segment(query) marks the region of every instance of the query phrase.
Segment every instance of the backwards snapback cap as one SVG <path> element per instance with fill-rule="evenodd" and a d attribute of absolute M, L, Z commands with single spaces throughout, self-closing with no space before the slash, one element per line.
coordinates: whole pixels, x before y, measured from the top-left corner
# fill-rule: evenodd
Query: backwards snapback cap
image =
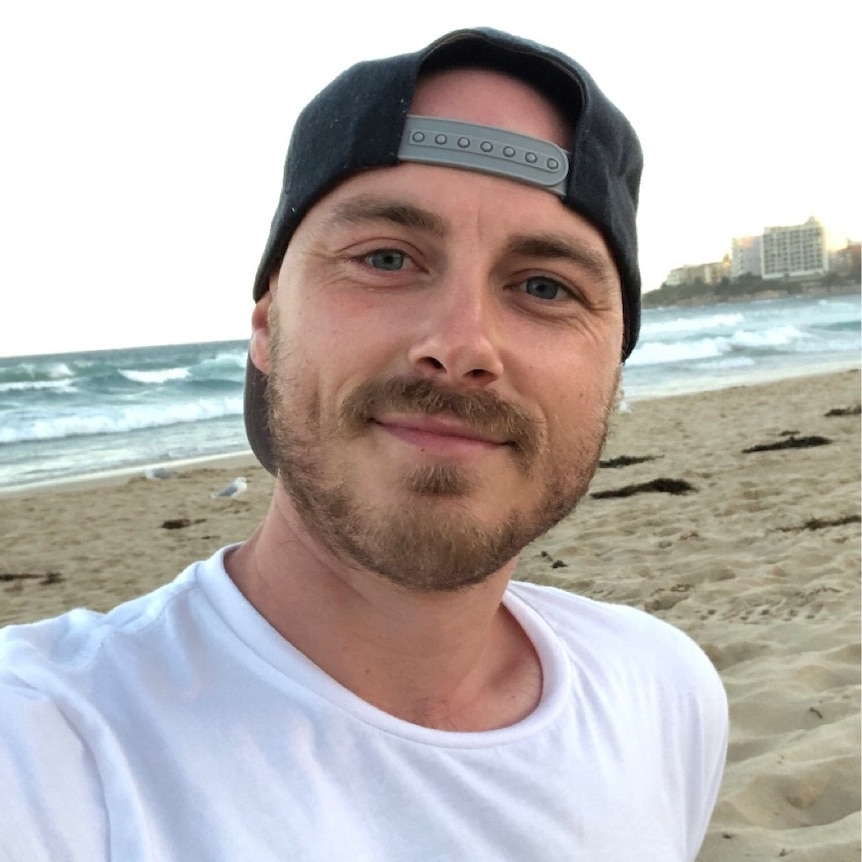
<path fill-rule="evenodd" d="M 637 259 L 636 214 L 642 159 L 640 144 L 629 122 L 598 88 L 583 67 L 556 50 L 488 28 L 453 31 L 419 52 L 357 64 L 343 73 L 313 99 L 298 117 L 287 154 L 282 189 L 266 247 L 256 274 L 253 295 L 256 302 L 268 291 L 270 277 L 279 267 L 293 232 L 310 208 L 329 191 L 356 173 L 412 161 L 489 173 L 545 189 L 599 229 L 616 264 L 621 279 L 624 320 L 623 359 L 627 358 L 637 342 L 640 320 L 640 277 Z M 472 66 L 499 70 L 533 85 L 559 108 L 574 130 L 569 152 L 549 142 L 503 130 L 465 122 L 408 114 L 419 75 L 441 69 Z M 276 473 L 268 421 L 267 378 L 248 360 L 244 409 L 247 434 L 255 455 L 269 472 Z"/>

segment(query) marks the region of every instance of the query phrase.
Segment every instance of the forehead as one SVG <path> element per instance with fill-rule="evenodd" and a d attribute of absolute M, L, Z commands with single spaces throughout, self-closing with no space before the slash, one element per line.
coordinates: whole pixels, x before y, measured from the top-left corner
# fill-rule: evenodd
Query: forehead
<path fill-rule="evenodd" d="M 421 164 L 402 163 L 396 166 L 361 172 L 344 181 L 315 203 L 298 226 L 294 239 L 317 231 L 371 220 L 371 213 L 386 213 L 385 221 L 406 219 L 414 227 L 422 223 L 426 229 L 439 213 L 437 234 L 450 233 L 459 219 L 488 206 L 494 210 L 497 238 L 511 232 L 576 236 L 591 249 L 591 257 L 604 260 L 602 267 L 614 280 L 617 274 L 615 263 L 599 230 L 548 190 L 526 186 L 516 181 L 462 169 Z M 419 79 L 409 113 L 475 123 L 552 141 L 567 150 L 571 143 L 571 128 L 560 109 L 532 85 L 499 71 L 479 68 L 454 68 L 432 72 Z M 442 172 L 463 174 L 454 185 L 444 178 Z"/>
<path fill-rule="evenodd" d="M 567 119 L 554 104 L 531 85 L 521 80 L 497 71 L 475 68 L 456 68 L 430 73 L 419 80 L 409 112 L 414 114 L 466 121 L 500 128 L 553 142 L 565 149 L 569 148 L 571 141 L 571 128 Z"/>

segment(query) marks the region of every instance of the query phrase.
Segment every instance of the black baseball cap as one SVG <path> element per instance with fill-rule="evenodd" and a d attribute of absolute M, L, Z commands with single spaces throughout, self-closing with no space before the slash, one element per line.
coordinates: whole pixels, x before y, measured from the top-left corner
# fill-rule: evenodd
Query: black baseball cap
<path fill-rule="evenodd" d="M 624 318 L 623 361 L 636 345 L 640 322 L 640 276 L 637 257 L 636 213 L 642 162 L 641 146 L 629 122 L 598 88 L 591 76 L 575 61 L 555 49 L 489 28 L 452 31 L 418 52 L 356 64 L 336 78 L 307 105 L 296 122 L 286 158 L 282 188 L 270 233 L 255 279 L 253 294 L 255 302 L 267 292 L 271 275 L 279 268 L 293 232 L 311 207 L 334 188 L 358 172 L 416 161 L 490 173 L 547 189 L 600 230 L 621 278 Z M 469 123 L 409 115 L 419 76 L 442 69 L 472 66 L 498 70 L 531 84 L 557 106 L 574 131 L 568 151 L 549 142 Z M 254 453 L 269 472 L 276 473 L 268 421 L 267 378 L 248 360 L 244 409 L 247 434 Z"/>

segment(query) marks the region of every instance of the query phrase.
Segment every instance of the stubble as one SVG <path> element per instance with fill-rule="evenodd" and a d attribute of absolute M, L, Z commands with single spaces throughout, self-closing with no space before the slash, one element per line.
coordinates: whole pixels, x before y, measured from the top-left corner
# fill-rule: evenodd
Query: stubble
<path fill-rule="evenodd" d="M 270 315 L 271 349 L 268 407 L 278 478 L 307 528 L 328 550 L 347 563 L 374 572 L 396 584 L 415 591 L 453 591 L 481 583 L 574 509 L 593 477 L 607 432 L 614 394 L 610 393 L 594 428 L 584 430 L 564 454 L 550 451 L 546 427 L 536 419 L 489 391 L 456 391 L 427 378 L 403 377 L 375 379 L 356 387 L 338 407 L 337 414 L 329 421 L 316 393 L 285 371 L 285 358 L 275 313 Z M 441 463 L 418 465 L 398 476 L 387 477 L 400 489 L 399 503 L 381 510 L 370 505 L 351 479 L 351 464 L 344 458 L 345 445 L 370 432 L 370 418 L 388 410 L 418 414 L 453 416 L 468 426 L 505 439 L 514 466 L 526 478 L 543 485 L 538 501 L 530 505 L 513 499 L 505 515 L 492 524 L 482 523 L 473 510 L 471 495 L 483 478 L 459 465 Z"/>

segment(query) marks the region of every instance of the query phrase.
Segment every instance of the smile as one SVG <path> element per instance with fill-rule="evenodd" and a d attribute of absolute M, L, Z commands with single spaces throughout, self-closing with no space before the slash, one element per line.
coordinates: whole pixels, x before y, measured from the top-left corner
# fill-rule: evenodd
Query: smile
<path fill-rule="evenodd" d="M 453 419 L 442 417 L 383 417 L 371 420 L 373 424 L 389 435 L 403 442 L 416 447 L 429 454 L 444 457 L 470 457 L 509 445 L 507 441 L 495 439 L 475 429 L 467 427 Z"/>

